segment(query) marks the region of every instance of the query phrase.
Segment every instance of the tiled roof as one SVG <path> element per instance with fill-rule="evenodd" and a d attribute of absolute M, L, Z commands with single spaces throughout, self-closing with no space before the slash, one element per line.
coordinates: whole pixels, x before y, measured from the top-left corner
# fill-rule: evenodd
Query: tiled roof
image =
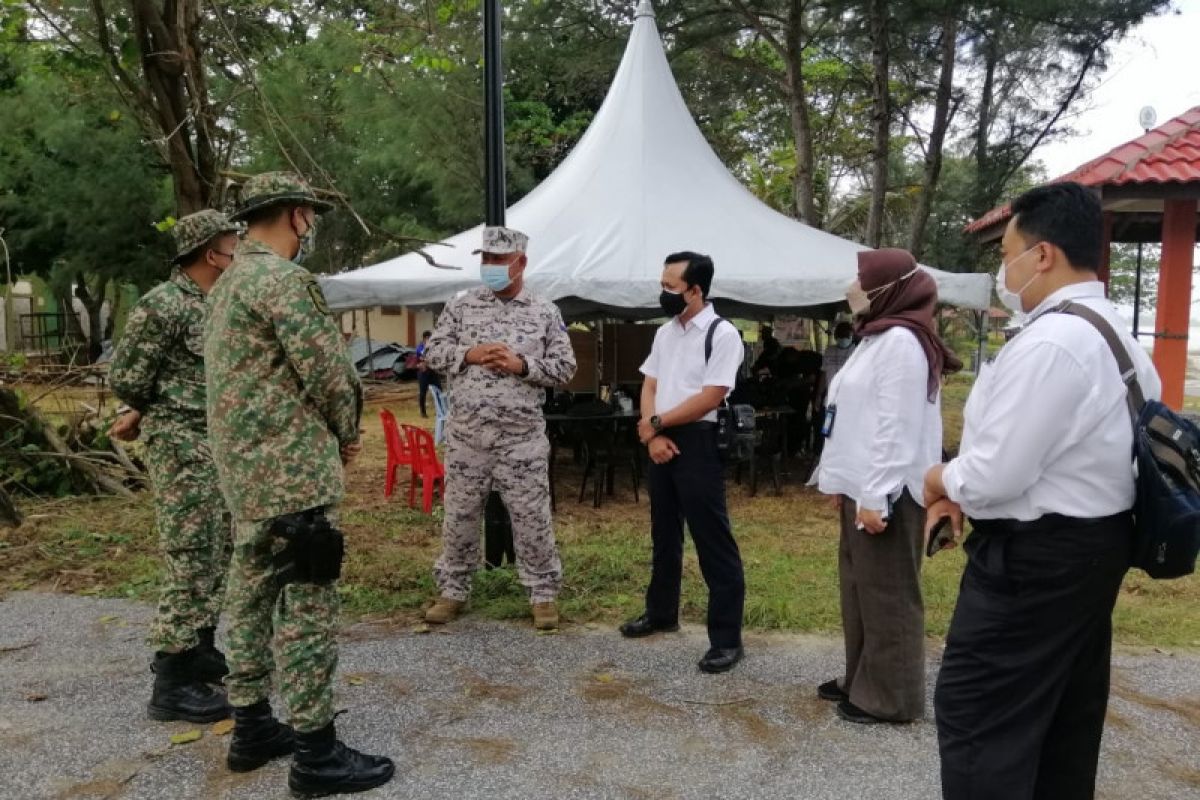
<path fill-rule="evenodd" d="M 1065 175 L 1050 182 L 1074 181 L 1091 187 L 1200 182 L 1200 105 L 1139 137 L 1121 145 Z M 990 211 L 965 227 L 967 233 L 978 233 L 1008 220 L 1011 215 L 1011 207 L 1007 203 Z"/>

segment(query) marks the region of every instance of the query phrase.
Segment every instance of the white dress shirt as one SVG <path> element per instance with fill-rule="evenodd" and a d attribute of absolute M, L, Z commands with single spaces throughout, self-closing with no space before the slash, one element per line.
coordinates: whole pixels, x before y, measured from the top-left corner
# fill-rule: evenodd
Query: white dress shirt
<path fill-rule="evenodd" d="M 816 485 L 823 494 L 843 494 L 855 500 L 862 509 L 886 512 L 889 498 L 894 501 L 906 487 L 918 504 L 923 504 L 923 479 L 926 471 L 941 460 L 942 426 L 939 392 L 932 403 L 928 397 L 928 360 L 916 335 L 906 328 L 894 327 L 880 334 L 864 338 L 830 385 L 826 404 L 836 408 L 835 420 L 810 485 Z"/>
<path fill-rule="evenodd" d="M 1031 322 L 1002 349 L 992 365 L 983 368 L 964 409 L 964 432 L 959 456 L 949 463 L 943 476 L 948 496 L 972 518 L 1031 521 L 1052 513 L 1079 518 L 1097 518 L 1130 510 L 1135 496 L 1132 456 L 1132 425 L 1126 403 L 1126 390 L 1116 361 L 1101 334 L 1088 321 L 1071 315 L 1045 312 L 1067 299 L 1077 301 L 1101 313 L 1122 337 L 1147 400 L 1161 398 L 1161 382 L 1148 355 L 1125 330 L 1125 325 L 1105 296 L 1101 282 L 1086 282 L 1065 287 L 1050 296 L 1030 314 Z"/>
<path fill-rule="evenodd" d="M 672 410 L 707 386 L 734 387 L 744 353 L 741 337 L 732 323 L 721 323 L 714 332 L 710 359 L 705 364 L 705 342 L 709 326 L 718 318 L 711 304 L 706 304 L 703 310 L 685 324 L 681 324 L 677 316 L 658 328 L 650 354 L 639 370 L 644 374 L 657 380 L 655 411 L 659 416 Z M 715 410 L 704 416 L 704 420 L 716 422 L 717 415 Z"/>

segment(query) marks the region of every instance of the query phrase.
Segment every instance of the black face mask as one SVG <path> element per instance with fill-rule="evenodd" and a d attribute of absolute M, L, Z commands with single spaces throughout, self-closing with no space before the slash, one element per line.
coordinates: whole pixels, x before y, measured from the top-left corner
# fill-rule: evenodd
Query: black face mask
<path fill-rule="evenodd" d="M 660 295 L 660 305 L 665 313 L 672 318 L 682 313 L 687 308 L 688 302 L 682 293 L 673 293 L 664 289 Z"/>

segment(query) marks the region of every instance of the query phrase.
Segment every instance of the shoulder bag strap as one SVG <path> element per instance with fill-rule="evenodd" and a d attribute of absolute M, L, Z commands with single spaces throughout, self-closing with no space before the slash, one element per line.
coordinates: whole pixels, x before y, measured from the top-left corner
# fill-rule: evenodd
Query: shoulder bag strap
<path fill-rule="evenodd" d="M 1070 301 L 1066 301 L 1051 311 L 1069 314 L 1084 319 L 1095 327 L 1105 340 L 1118 364 L 1122 379 L 1127 388 L 1127 400 L 1131 416 L 1135 425 L 1145 404 L 1145 397 L 1137 377 L 1137 372 L 1129 353 L 1120 337 L 1103 315 L 1083 304 Z"/>

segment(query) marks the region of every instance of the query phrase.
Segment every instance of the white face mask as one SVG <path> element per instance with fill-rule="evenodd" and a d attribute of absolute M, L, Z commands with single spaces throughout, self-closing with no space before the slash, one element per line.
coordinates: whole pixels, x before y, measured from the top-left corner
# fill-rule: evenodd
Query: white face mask
<path fill-rule="evenodd" d="M 996 281 L 996 294 L 1003 305 L 1015 314 L 1025 314 L 1021 295 L 1042 273 L 1036 272 L 1019 291 L 1013 292 L 1007 288 L 1006 279 L 1006 268 L 1008 263 L 1015 263 L 1031 253 L 1038 246 L 1039 242 L 1008 262 L 1003 262 L 997 274 Z"/>
<path fill-rule="evenodd" d="M 885 291 L 892 286 L 906 280 L 916 273 L 919 269 L 915 268 L 896 280 L 875 288 L 869 291 L 863 289 L 859 280 L 854 281 L 847 290 L 846 295 L 847 302 L 853 315 L 857 317 L 865 314 L 870 310 L 871 300 Z"/>

